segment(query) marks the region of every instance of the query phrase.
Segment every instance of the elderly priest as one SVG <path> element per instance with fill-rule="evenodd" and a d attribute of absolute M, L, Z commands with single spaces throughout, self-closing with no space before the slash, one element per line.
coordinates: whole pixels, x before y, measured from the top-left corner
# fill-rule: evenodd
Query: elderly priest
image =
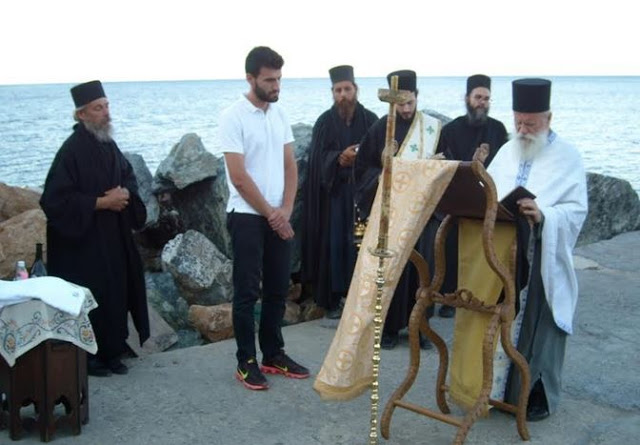
<path fill-rule="evenodd" d="M 517 186 L 524 186 L 535 195 L 536 199 L 524 198 L 518 201 L 519 212 L 526 217 L 531 228 L 527 244 L 519 242 L 519 249 L 527 254 L 530 266 L 528 270 L 529 281 L 520 293 L 519 312 L 514 323 L 513 342 L 528 362 L 531 372 L 531 383 L 527 417 L 531 421 L 544 419 L 556 410 L 560 398 L 561 377 L 567 335 L 573 332 L 573 319 L 578 296 L 577 281 L 573 266 L 572 252 L 587 213 L 587 198 L 586 177 L 581 156 L 577 148 L 557 135 L 550 127 L 552 115 L 550 108 L 551 81 L 543 79 L 518 79 L 512 83 L 513 107 L 516 136 L 501 148 L 488 169 L 495 182 L 499 200 Z M 512 368 L 507 380 L 505 401 L 516 404 L 520 389 L 520 374 Z"/>

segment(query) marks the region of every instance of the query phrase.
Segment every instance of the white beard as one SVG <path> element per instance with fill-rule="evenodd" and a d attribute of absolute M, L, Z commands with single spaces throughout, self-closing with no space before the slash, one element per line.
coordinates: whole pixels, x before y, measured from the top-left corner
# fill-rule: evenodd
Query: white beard
<path fill-rule="evenodd" d="M 548 138 L 548 129 L 535 134 L 522 134 L 518 133 L 514 138 L 521 160 L 528 161 L 533 160 L 547 144 Z"/>
<path fill-rule="evenodd" d="M 84 121 L 85 128 L 92 134 L 95 136 L 98 141 L 103 142 L 108 142 L 112 141 L 113 129 L 112 124 L 109 122 L 103 125 L 95 124 L 88 122 Z"/>

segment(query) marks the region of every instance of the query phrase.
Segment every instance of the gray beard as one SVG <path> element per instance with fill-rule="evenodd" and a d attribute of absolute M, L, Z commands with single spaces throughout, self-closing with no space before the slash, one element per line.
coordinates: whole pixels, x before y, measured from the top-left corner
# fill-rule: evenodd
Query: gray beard
<path fill-rule="evenodd" d="M 533 160 L 542 150 L 546 146 L 548 138 L 548 131 L 543 131 L 534 135 L 529 134 L 525 135 L 521 134 L 517 134 L 514 138 L 521 160 L 528 161 Z"/>
<path fill-rule="evenodd" d="M 110 122 L 103 125 L 93 123 L 89 122 L 83 121 L 84 126 L 89 132 L 95 136 L 98 141 L 103 142 L 111 142 L 113 139 L 113 128 Z"/>

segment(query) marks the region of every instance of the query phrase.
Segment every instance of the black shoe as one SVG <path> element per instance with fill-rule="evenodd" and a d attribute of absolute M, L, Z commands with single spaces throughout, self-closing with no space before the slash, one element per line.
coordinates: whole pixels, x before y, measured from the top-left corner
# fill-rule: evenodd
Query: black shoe
<path fill-rule="evenodd" d="M 115 374 L 122 375 L 126 375 L 128 372 L 128 367 L 117 358 L 113 358 L 113 359 L 108 360 L 106 364 L 110 371 L 114 373 Z"/>
<path fill-rule="evenodd" d="M 439 309 L 438 311 L 438 315 L 442 318 L 453 318 L 455 315 L 455 307 L 446 305 L 442 305 Z"/>
<path fill-rule="evenodd" d="M 543 384 L 541 379 L 538 379 L 533 386 L 530 393 L 527 408 L 527 416 L 526 414 L 527 421 L 531 421 L 533 422 L 542 420 L 546 418 L 550 415 L 548 408 L 548 404 L 545 393 Z"/>
<path fill-rule="evenodd" d="M 283 352 L 278 353 L 280 354 L 268 359 L 264 357 L 260 369 L 263 373 L 274 374 L 281 374 L 289 378 L 304 379 L 309 377 L 310 373 L 307 368 L 299 364 L 289 357 Z"/>
<path fill-rule="evenodd" d="M 398 333 L 391 334 L 383 332 L 381 340 L 380 346 L 382 349 L 389 350 L 393 349 L 397 346 L 399 341 L 399 337 Z"/>
<path fill-rule="evenodd" d="M 429 350 L 433 349 L 433 345 L 429 339 L 421 333 L 419 335 L 419 340 L 420 348 L 423 350 Z"/>
<path fill-rule="evenodd" d="M 101 360 L 96 357 L 88 357 L 87 362 L 87 369 L 88 375 L 99 377 L 106 377 L 111 376 L 112 372 Z"/>
<path fill-rule="evenodd" d="M 238 364 L 235 375 L 236 379 L 240 381 L 246 388 L 253 390 L 266 390 L 269 386 L 267 380 L 261 371 L 255 358 L 251 358 Z"/>
<path fill-rule="evenodd" d="M 534 406 L 536 405 L 527 407 L 526 420 L 532 422 L 540 421 L 546 419 L 550 414 L 547 408 L 540 406 Z"/>

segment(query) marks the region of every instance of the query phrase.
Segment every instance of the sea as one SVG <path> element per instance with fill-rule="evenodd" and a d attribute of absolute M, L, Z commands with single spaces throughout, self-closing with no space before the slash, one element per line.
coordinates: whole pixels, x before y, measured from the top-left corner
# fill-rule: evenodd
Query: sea
<path fill-rule="evenodd" d="M 245 79 L 231 80 L 106 82 L 104 87 L 109 99 L 116 140 L 121 150 L 141 154 L 152 173 L 185 133 L 196 133 L 202 140 L 206 148 L 213 152 L 218 146 L 218 119 L 221 112 L 248 90 Z M 561 137 L 574 143 L 582 153 L 587 171 L 613 176 L 629 181 L 636 192 L 640 193 L 640 77 L 548 77 L 552 82 L 552 127 Z M 70 133 L 74 122 L 72 117 L 73 105 L 69 91 L 73 84 L 40 84 L 36 85 L 0 85 L 0 182 L 15 186 L 41 186 L 56 152 Z M 313 124 L 318 116 L 332 104 L 329 78 L 284 79 L 282 83 L 279 103 L 286 109 L 292 123 Z M 464 94 L 467 80 L 463 77 L 420 77 L 418 81 L 418 109 L 430 109 L 452 118 L 465 113 Z M 492 99 L 490 115 L 503 122 L 510 132 L 514 128 L 511 107 L 511 77 L 493 77 L 492 82 Z M 360 102 L 380 116 L 387 113 L 388 105 L 377 99 L 378 88 L 386 88 L 386 78 L 362 78 L 358 80 Z"/>

